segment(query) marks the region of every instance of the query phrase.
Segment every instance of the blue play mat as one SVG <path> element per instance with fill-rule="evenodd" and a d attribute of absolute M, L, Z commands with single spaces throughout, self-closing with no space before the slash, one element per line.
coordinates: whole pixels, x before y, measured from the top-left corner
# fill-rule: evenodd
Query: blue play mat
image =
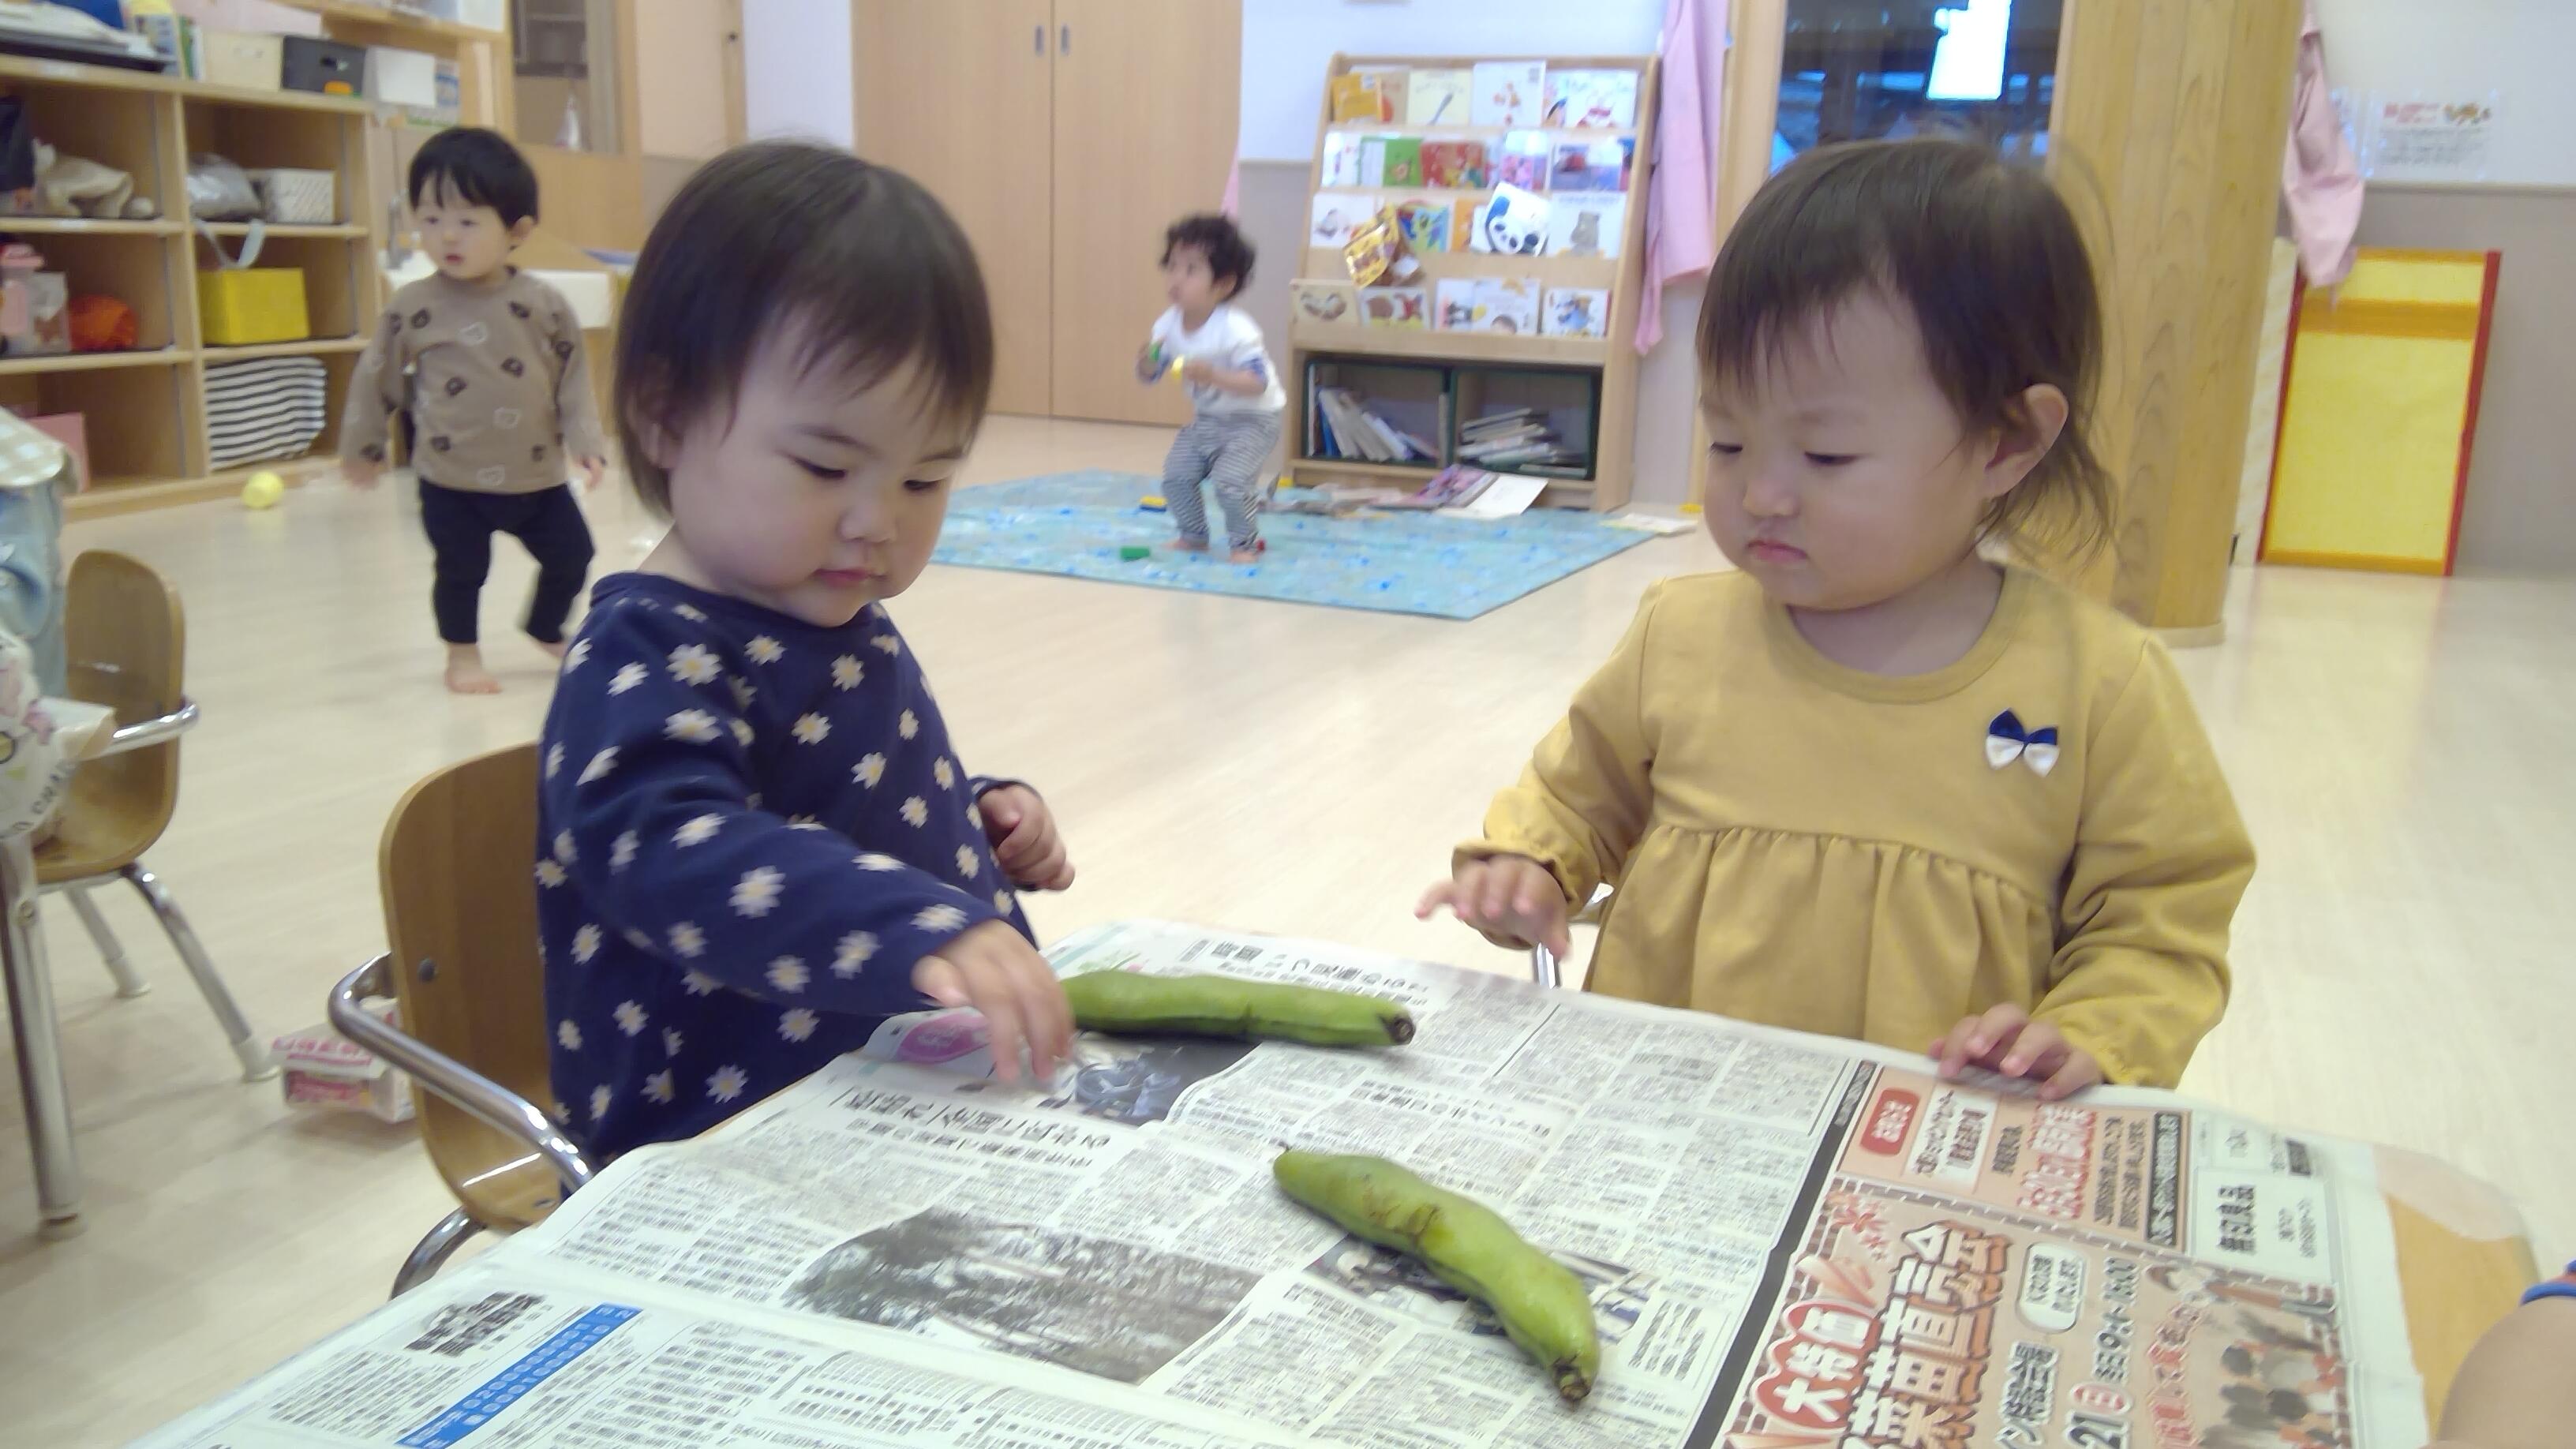
<path fill-rule="evenodd" d="M 1158 478 L 1091 470 L 963 489 L 953 496 L 935 563 L 1062 576 L 1151 587 L 1461 620 L 1472 619 L 1647 540 L 1650 535 L 1609 526 L 1588 514 L 1538 509 L 1512 520 L 1482 521 L 1409 512 L 1339 518 L 1269 512 L 1261 522 L 1270 550 L 1257 565 L 1234 566 L 1219 558 L 1175 553 L 1167 514 L 1139 510 L 1139 498 L 1162 491 Z M 1151 546 L 1154 554 L 1140 561 L 1121 561 L 1121 546 Z"/>

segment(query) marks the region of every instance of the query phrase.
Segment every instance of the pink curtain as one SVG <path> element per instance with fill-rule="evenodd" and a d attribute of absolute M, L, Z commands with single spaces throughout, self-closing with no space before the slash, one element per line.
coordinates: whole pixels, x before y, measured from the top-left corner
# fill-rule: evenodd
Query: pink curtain
<path fill-rule="evenodd" d="M 1664 284 L 1705 271 L 1715 260 L 1718 238 L 1714 219 L 1728 16 L 1728 0 L 1668 0 L 1661 40 L 1661 91 L 1657 113 L 1657 152 L 1650 169 L 1643 284 L 1634 345 L 1642 355 L 1661 340 L 1661 301 Z"/>
<path fill-rule="evenodd" d="M 2302 272 L 2311 286 L 2333 287 L 2343 281 L 2352 268 L 2364 196 L 2363 181 L 2331 100 L 2320 24 L 2313 0 L 2306 0 L 2298 49 L 2291 125 L 2283 163 L 2283 197 Z"/>

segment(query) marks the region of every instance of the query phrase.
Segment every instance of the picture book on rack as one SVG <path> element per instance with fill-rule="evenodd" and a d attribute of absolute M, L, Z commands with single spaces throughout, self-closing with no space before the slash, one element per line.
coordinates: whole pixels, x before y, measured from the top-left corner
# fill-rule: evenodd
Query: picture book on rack
<path fill-rule="evenodd" d="M 1601 338 L 1607 333 L 1611 294 L 1605 289 L 1556 287 L 1546 289 L 1540 330 L 1545 334 Z"/>
<path fill-rule="evenodd" d="M 1439 189 L 1480 190 L 1489 185 L 1486 145 L 1480 140 L 1436 140 L 1423 142 L 1422 155 L 1426 186 Z"/>
<path fill-rule="evenodd" d="M 1329 324 L 1347 324 L 1357 321 L 1355 287 L 1345 282 L 1300 279 L 1291 281 L 1293 310 L 1298 320 Z"/>
<path fill-rule="evenodd" d="M 1492 127 L 1523 127 L 1543 124 L 1546 101 L 1546 65 L 1540 61 L 1489 61 L 1476 64 L 1472 70 L 1473 88 L 1470 118 L 1473 125 Z"/>
<path fill-rule="evenodd" d="M 1401 203 L 1398 209 L 1399 222 L 1408 246 L 1417 254 L 1446 252 L 1451 250 L 1452 224 L 1452 208 L 1448 203 L 1415 201 Z"/>
<path fill-rule="evenodd" d="M 1544 250 L 1550 233 L 1550 203 L 1546 198 L 1511 184 L 1498 185 L 1478 214 L 1470 249 L 1477 252 L 1513 255 L 1536 255 Z"/>
<path fill-rule="evenodd" d="M 1568 69 L 1551 71 L 1547 76 L 1548 98 L 1545 125 L 1570 129 L 1627 129 L 1635 126 L 1639 75 L 1633 70 Z"/>
<path fill-rule="evenodd" d="M 1521 131 L 1507 134 L 1497 144 L 1492 154 L 1491 175 L 1496 184 L 1509 184 L 1531 191 L 1546 190 L 1553 147 L 1548 134 L 1538 131 Z"/>
<path fill-rule="evenodd" d="M 1618 192 L 1627 190 L 1635 141 L 1623 138 L 1556 143 L 1548 184 L 1550 192 Z"/>
<path fill-rule="evenodd" d="M 1436 327 L 1442 330 L 1474 330 L 1478 323 L 1477 307 L 1479 280 L 1472 278 L 1445 278 L 1438 281 L 1436 287 Z"/>
<path fill-rule="evenodd" d="M 1626 216 L 1626 197 L 1577 193 L 1557 196 L 1548 203 L 1546 254 L 1614 258 L 1620 255 Z"/>
<path fill-rule="evenodd" d="M 1463 68 L 1425 68 L 1412 71 L 1408 81 L 1405 123 L 1415 127 L 1456 126 L 1468 124 L 1472 108 L 1471 97 L 1474 87 L 1473 71 Z"/>
<path fill-rule="evenodd" d="M 1428 299 L 1424 288 L 1418 287 L 1371 287 L 1358 290 L 1361 321 L 1365 326 L 1422 329 L 1428 326 Z"/>
<path fill-rule="evenodd" d="M 1382 124 L 1392 122 L 1398 112 L 1382 87 L 1387 73 L 1353 71 L 1334 78 L 1331 87 L 1333 120 L 1338 123 Z"/>
<path fill-rule="evenodd" d="M 1530 335 L 1540 331 L 1541 284 L 1534 278 L 1482 278 L 1477 281 L 1477 326 L 1482 330 Z"/>
<path fill-rule="evenodd" d="M 1361 143 L 1365 138 L 1358 133 L 1347 131 L 1328 131 L 1325 137 L 1320 168 L 1319 188 L 1344 188 L 1364 185 L 1360 173 Z"/>
<path fill-rule="evenodd" d="M 1405 136 L 1385 137 L 1380 181 L 1365 183 L 1390 187 L 1419 188 L 1426 184 L 1423 176 L 1422 143 L 1419 138 Z"/>
<path fill-rule="evenodd" d="M 1375 196 L 1343 193 L 1318 193 L 1313 199 L 1311 212 L 1309 246 L 1339 250 L 1348 244 L 1357 228 L 1375 214 L 1379 204 Z"/>

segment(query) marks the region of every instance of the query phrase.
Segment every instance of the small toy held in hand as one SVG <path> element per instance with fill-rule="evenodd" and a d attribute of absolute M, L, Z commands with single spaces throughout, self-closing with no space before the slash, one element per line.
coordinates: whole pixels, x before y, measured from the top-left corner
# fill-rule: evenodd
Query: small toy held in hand
<path fill-rule="evenodd" d="M 1186 360 L 1177 356 L 1167 356 L 1159 342 L 1148 344 L 1148 361 L 1156 371 L 1152 381 L 1165 381 L 1177 379 L 1182 375 Z"/>
<path fill-rule="evenodd" d="M 263 511 L 272 507 L 282 500 L 285 490 L 284 480 L 276 471 L 263 470 L 252 475 L 244 484 L 241 495 L 243 505 L 255 511 Z"/>

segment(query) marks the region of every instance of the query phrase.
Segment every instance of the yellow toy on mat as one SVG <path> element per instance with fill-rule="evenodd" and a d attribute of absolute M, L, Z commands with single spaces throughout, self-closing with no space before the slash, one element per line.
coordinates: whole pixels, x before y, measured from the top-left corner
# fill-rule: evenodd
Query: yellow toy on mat
<path fill-rule="evenodd" d="M 283 499 L 286 484 L 280 474 L 271 470 L 262 470 L 252 475 L 244 484 L 241 495 L 243 505 L 255 511 L 263 511 L 273 507 Z"/>

